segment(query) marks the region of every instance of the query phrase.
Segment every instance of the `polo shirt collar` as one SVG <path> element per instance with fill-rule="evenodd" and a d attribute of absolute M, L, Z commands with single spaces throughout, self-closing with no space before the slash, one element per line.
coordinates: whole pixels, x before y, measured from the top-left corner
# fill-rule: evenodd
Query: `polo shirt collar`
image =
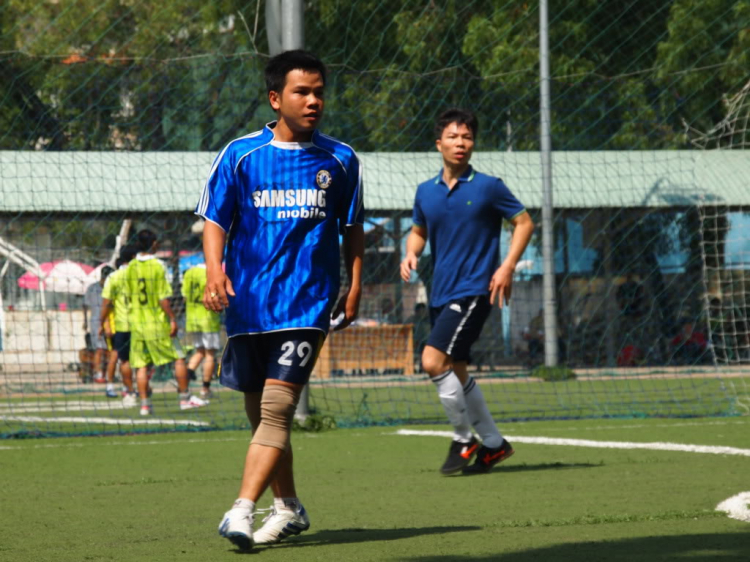
<path fill-rule="evenodd" d="M 458 179 L 458 183 L 466 182 L 470 182 L 475 178 L 475 172 L 470 164 L 465 171 Z M 443 170 L 441 169 L 435 180 L 435 184 L 439 184 L 441 183 L 445 186 L 445 182 L 443 180 Z"/>

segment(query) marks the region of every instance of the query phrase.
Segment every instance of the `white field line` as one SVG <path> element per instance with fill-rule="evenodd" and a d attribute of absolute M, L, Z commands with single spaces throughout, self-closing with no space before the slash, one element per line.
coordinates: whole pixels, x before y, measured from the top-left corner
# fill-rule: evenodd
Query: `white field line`
<path fill-rule="evenodd" d="M 601 441 L 544 437 L 535 437 L 513 436 L 507 435 L 508 440 L 517 443 L 584 447 L 631 450 L 638 449 L 686 452 L 710 454 L 750 456 L 750 449 L 745 449 L 722 446 L 691 445 L 665 442 L 653 442 L 649 443 L 635 442 Z M 452 438 L 453 432 L 447 431 L 412 430 L 397 430 L 396 435 L 417 436 L 435 436 Z"/>
<path fill-rule="evenodd" d="M 601 431 L 625 429 L 658 428 L 685 427 L 694 427 L 736 425 L 746 425 L 750 424 L 750 418 L 745 417 L 744 421 L 705 421 L 657 424 L 639 424 L 619 425 L 597 426 L 588 426 L 548 427 L 544 431 Z"/>
<path fill-rule="evenodd" d="M 0 450 L 18 450 L 41 449 L 75 448 L 109 446 L 132 446 L 153 445 L 197 443 L 228 442 L 242 441 L 249 444 L 249 438 L 225 438 L 223 439 L 192 439 L 170 440 L 132 441 L 124 441 L 118 440 L 109 442 L 99 439 L 76 443 L 67 443 L 39 444 L 31 446 L 0 446 Z"/>
<path fill-rule="evenodd" d="M 10 421 L 34 423 L 40 423 L 61 422 L 85 424 L 97 424 L 125 426 L 153 425 L 158 426 L 211 426 L 208 422 L 189 420 L 162 419 L 158 418 L 141 419 L 94 417 L 49 417 L 27 416 L 14 416 L 0 415 L 0 421 Z"/>
<path fill-rule="evenodd" d="M 68 402 L 58 402 L 40 403 L 35 405 L 23 404 L 0 404 L 0 414 L 19 413 L 63 412 L 82 411 L 102 411 L 121 410 L 125 409 L 120 401 L 105 402 L 101 401 L 72 401 Z"/>
<path fill-rule="evenodd" d="M 725 512 L 731 518 L 746 522 L 750 522 L 750 492 L 742 492 L 725 500 L 717 505 L 716 510 Z"/>

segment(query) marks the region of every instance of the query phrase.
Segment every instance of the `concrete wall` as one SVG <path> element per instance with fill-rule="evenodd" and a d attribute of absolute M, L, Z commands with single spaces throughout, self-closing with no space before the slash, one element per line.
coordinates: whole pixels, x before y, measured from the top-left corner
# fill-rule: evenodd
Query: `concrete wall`
<path fill-rule="evenodd" d="M 2 351 L 0 351 L 0 367 L 7 372 L 34 366 L 43 366 L 47 368 L 61 368 L 78 360 L 78 350 L 85 347 L 85 332 L 83 328 L 83 311 L 4 311 L 4 330 L 2 336 Z"/>

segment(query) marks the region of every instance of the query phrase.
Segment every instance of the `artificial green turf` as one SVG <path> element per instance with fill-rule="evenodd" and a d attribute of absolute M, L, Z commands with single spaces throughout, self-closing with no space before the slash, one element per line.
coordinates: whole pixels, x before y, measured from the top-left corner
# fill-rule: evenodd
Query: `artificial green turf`
<path fill-rule="evenodd" d="M 450 561 L 595 560 L 750 560 L 750 526 L 713 511 L 718 502 L 750 488 L 750 457 L 641 450 L 619 450 L 516 444 L 516 455 L 487 476 L 442 478 L 437 472 L 448 446 L 447 438 L 395 435 L 395 427 L 340 430 L 314 434 L 294 433 L 298 489 L 313 521 L 310 531 L 283 544 L 255 549 L 250 555 L 266 561 L 336 561 L 340 560 L 446 562 Z M 248 439 L 245 431 L 124 437 L 44 439 L 0 442 L 0 561 L 238 560 L 234 547 L 215 533 L 220 518 L 235 497 Z M 593 420 L 507 424 L 501 428 L 510 435 L 563 437 L 594 440 L 662 441 L 750 448 L 750 418 L 690 420 Z M 267 496 L 259 503 L 262 508 L 271 502 Z"/>

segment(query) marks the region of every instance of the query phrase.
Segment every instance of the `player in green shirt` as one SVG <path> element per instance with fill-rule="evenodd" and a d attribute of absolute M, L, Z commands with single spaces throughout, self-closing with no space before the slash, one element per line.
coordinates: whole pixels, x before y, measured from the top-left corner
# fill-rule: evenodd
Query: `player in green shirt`
<path fill-rule="evenodd" d="M 165 267 L 154 255 L 158 242 L 155 234 L 148 230 L 141 230 L 137 235 L 138 253 L 136 257 L 128 266 L 126 273 L 126 286 L 130 304 L 129 313 L 129 321 L 131 332 L 131 366 L 137 369 L 137 379 L 141 402 L 140 414 L 145 416 L 153 413 L 149 395 L 148 365 L 158 366 L 174 362 L 180 400 L 180 409 L 185 410 L 207 405 L 208 402 L 191 395 L 189 389 L 189 379 L 183 355 L 178 343 L 175 339 L 178 329 L 173 312 L 168 299 L 172 296 L 172 290 L 167 280 Z"/>
<path fill-rule="evenodd" d="M 102 291 L 103 302 L 102 307 L 100 331 L 112 338 L 113 348 L 120 362 L 120 371 L 126 392 L 123 401 L 123 407 L 135 407 L 137 403 L 136 396 L 133 385 L 132 369 L 130 363 L 130 329 L 128 320 L 129 306 L 125 283 L 128 265 L 138 252 L 134 246 L 126 246 L 121 249 L 119 257 L 116 262 L 117 269 L 108 277 Z M 113 312 L 114 318 L 114 326 L 109 320 Z"/>
<path fill-rule="evenodd" d="M 220 349 L 220 337 L 221 325 L 220 314 L 206 309 L 203 304 L 203 297 L 207 281 L 206 264 L 200 264 L 187 270 L 183 278 L 182 295 L 185 299 L 186 317 L 186 328 L 195 350 L 188 363 L 188 372 L 193 379 L 195 375 L 195 371 L 203 360 L 203 388 L 201 392 L 201 398 L 210 398 L 212 394 L 210 388 L 212 378 L 214 374 L 216 350 Z"/>

